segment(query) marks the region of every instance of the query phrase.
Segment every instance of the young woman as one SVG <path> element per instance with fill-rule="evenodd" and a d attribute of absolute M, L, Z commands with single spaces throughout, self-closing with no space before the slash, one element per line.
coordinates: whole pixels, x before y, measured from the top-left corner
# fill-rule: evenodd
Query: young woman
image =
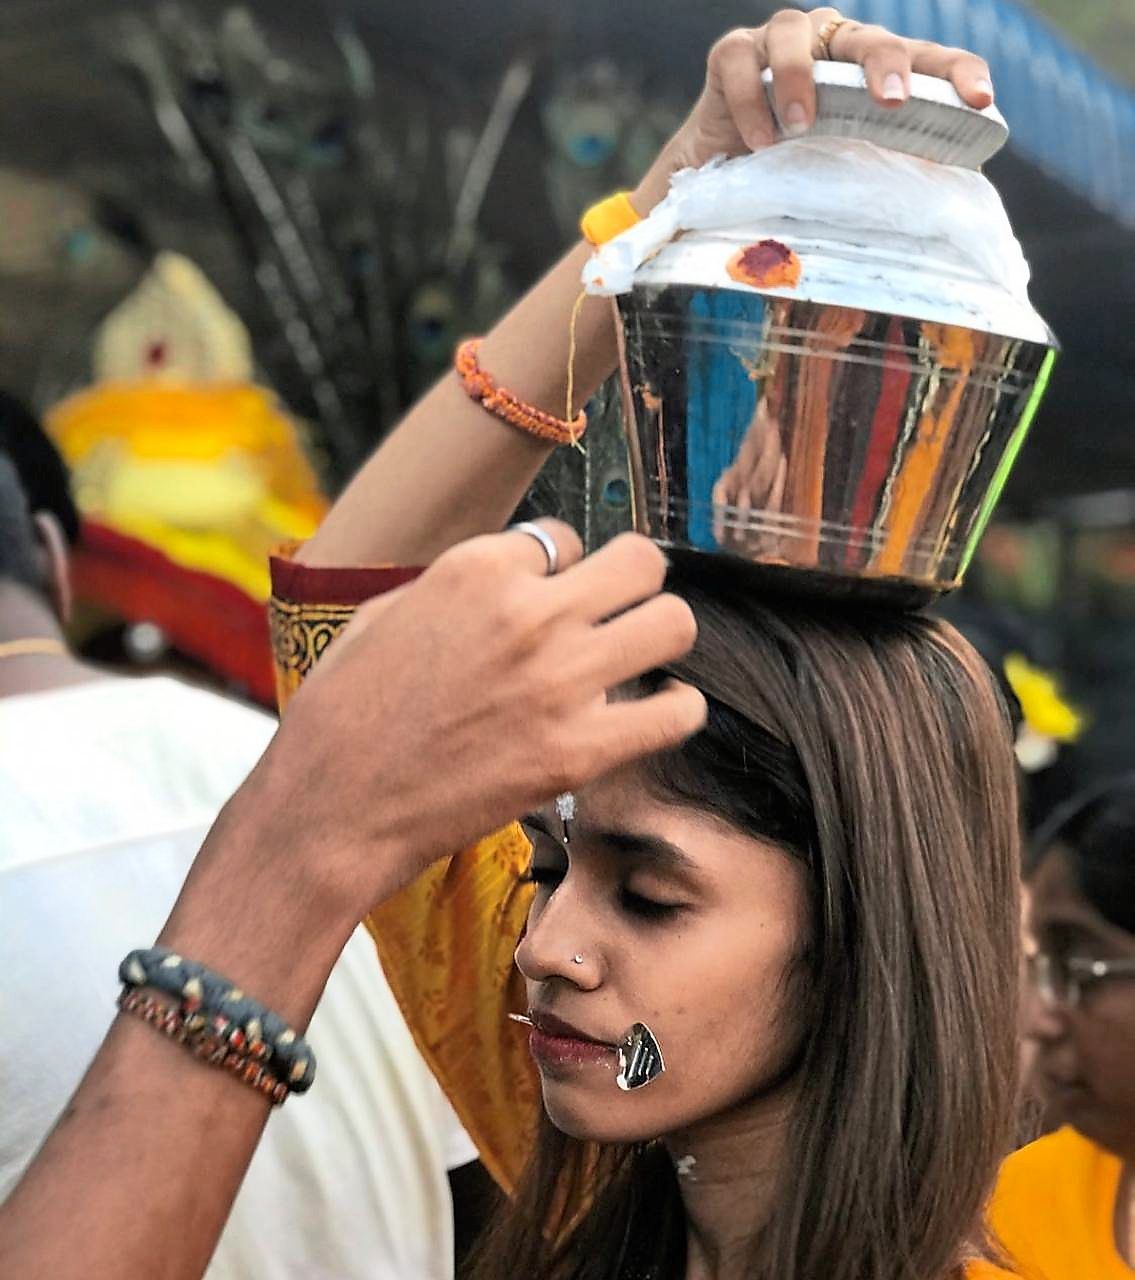
<path fill-rule="evenodd" d="M 1126 775 L 1088 791 L 1057 812 L 1038 833 L 1029 874 L 1029 922 L 1037 949 L 1030 958 L 1034 979 L 1027 1029 L 1033 1051 L 1035 1083 L 1061 1128 L 1008 1159 L 993 1204 L 992 1220 L 999 1237 L 1029 1280 L 1130 1280 L 1135 1274 L 1135 980 L 1135 776 Z"/>
<path fill-rule="evenodd" d="M 952 629 L 925 619 L 823 611 L 782 600 L 752 601 L 678 572 L 669 582 L 694 608 L 700 635 L 692 656 L 671 669 L 709 698 L 709 727 L 679 750 L 595 784 L 578 795 L 567 833 L 553 806 L 528 820 L 535 896 L 515 960 L 524 977 L 546 1118 L 514 1200 L 484 1247 L 479 1276 L 511 1274 L 556 1277 L 785 1277 L 871 1280 L 960 1276 L 962 1256 L 980 1243 L 979 1217 L 999 1155 L 1007 1149 L 1014 1094 L 1015 812 L 1009 733 L 982 664 Z M 615 1089 L 612 1044 L 635 1021 L 650 1025 L 666 1061 L 663 1076 L 630 1095 Z"/>
<path fill-rule="evenodd" d="M 1008 723 L 982 663 L 950 627 L 927 620 L 754 597 L 751 585 L 677 556 L 670 587 L 693 607 L 700 633 L 694 655 L 671 671 L 707 695 L 710 727 L 681 750 L 562 798 L 514 828 L 433 869 L 369 919 L 389 977 L 422 1048 L 510 1202 L 480 1249 L 476 1275 L 576 1280 L 761 1277 L 794 1280 L 945 1280 L 981 1270 L 981 1210 L 1012 1129 L 1017 928 L 1015 785 Z M 483 412 L 453 378 L 444 380 L 375 455 L 294 565 L 276 565 L 276 629 L 284 688 L 296 683 L 333 611 L 401 579 L 332 565 L 428 562 L 455 539 L 504 524 L 548 449 Z M 877 101 L 901 108 L 912 69 L 949 76 L 974 106 L 992 100 L 981 60 L 840 20 L 835 11 L 782 12 L 763 28 L 730 33 L 710 53 L 704 96 L 630 200 L 642 214 L 660 197 L 673 170 L 773 140 L 759 72 L 771 64 L 780 119 L 805 123 L 814 109 L 811 61 L 821 54 L 862 62 Z M 580 246 L 487 337 L 479 363 L 527 402 L 563 414 L 569 317 L 587 247 Z M 615 365 L 608 306 L 589 299 L 579 317 L 576 371 L 581 398 Z M 637 1054 L 666 1068 L 642 1088 L 623 1090 Z"/>

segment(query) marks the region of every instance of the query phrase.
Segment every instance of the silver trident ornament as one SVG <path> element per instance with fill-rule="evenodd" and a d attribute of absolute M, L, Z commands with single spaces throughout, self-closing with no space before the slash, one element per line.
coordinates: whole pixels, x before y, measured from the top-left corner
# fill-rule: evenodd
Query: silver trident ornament
<path fill-rule="evenodd" d="M 570 824 L 576 817 L 576 801 L 573 792 L 564 792 L 555 798 L 555 810 L 563 825 L 563 842 L 566 847 L 570 842 Z"/>

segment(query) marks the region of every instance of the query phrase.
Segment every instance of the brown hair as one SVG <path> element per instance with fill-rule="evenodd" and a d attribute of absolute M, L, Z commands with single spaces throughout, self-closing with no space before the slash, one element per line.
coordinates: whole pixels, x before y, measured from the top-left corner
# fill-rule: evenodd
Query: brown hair
<path fill-rule="evenodd" d="M 647 763 L 646 779 L 662 800 L 708 810 L 746 832 L 779 842 L 809 867 L 813 927 L 802 962 L 797 1086 L 773 1210 L 752 1251 L 751 1273 L 771 1280 L 941 1280 L 961 1273 L 962 1258 L 983 1240 L 981 1213 L 1000 1159 L 1010 1147 L 1015 1103 L 1018 912 L 1018 834 L 1014 768 L 1008 719 L 983 661 L 951 626 L 931 618 L 735 594 L 731 580 L 681 575 L 681 561 L 671 586 L 691 602 L 700 623 L 696 651 L 671 671 L 708 695 L 709 726 L 682 749 Z M 476 1275 L 566 1280 L 682 1276 L 686 1230 L 676 1181 L 661 1145 L 601 1148 L 560 1134 L 544 1119 L 537 1149 L 515 1199 L 482 1243 Z M 577 1223 L 568 1216 L 582 1202 L 592 1207 Z"/>

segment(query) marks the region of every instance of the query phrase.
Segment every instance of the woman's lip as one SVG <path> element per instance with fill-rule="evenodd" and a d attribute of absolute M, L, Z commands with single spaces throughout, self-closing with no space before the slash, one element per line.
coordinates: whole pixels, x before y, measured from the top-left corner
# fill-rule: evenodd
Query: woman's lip
<path fill-rule="evenodd" d="M 529 1050 L 536 1062 L 546 1067 L 554 1067 L 569 1063 L 576 1064 L 610 1059 L 615 1052 L 614 1047 L 599 1041 L 571 1036 L 553 1034 L 534 1024 L 529 1034 Z"/>
<path fill-rule="evenodd" d="M 1062 1077 L 1042 1071 L 1040 1075 L 1042 1085 L 1045 1091 L 1053 1095 L 1070 1095 L 1083 1093 L 1087 1090 L 1084 1082 L 1078 1079 Z"/>
<path fill-rule="evenodd" d="M 549 1013 L 536 1010 L 531 1010 L 530 1015 L 534 1029 L 549 1038 L 594 1045 L 613 1050 L 614 1044 L 589 1035 L 566 1021 Z"/>

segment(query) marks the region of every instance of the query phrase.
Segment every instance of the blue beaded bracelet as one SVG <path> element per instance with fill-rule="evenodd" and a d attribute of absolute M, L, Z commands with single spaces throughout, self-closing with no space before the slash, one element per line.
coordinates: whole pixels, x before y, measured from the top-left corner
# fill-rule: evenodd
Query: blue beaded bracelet
<path fill-rule="evenodd" d="M 184 1029 L 188 1036 L 207 1034 L 215 1037 L 255 1062 L 260 1062 L 293 1093 L 305 1093 L 312 1085 L 316 1067 L 315 1055 L 306 1042 L 286 1021 L 246 994 L 230 980 L 164 947 L 133 951 L 120 963 L 119 978 L 127 988 L 151 987 L 179 1000 Z"/>

